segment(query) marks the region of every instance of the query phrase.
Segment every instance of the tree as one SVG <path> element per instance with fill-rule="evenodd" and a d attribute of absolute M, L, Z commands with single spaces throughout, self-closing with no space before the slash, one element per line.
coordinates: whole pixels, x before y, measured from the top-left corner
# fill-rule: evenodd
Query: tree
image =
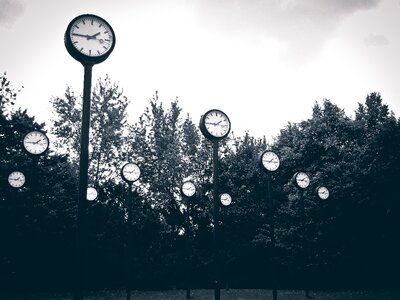
<path fill-rule="evenodd" d="M 123 150 L 126 142 L 127 128 L 127 120 L 126 109 L 129 103 L 122 90 L 116 83 L 112 83 L 110 78 L 106 75 L 105 79 L 98 79 L 92 93 L 90 134 L 89 181 L 96 186 L 108 179 L 115 179 L 119 174 L 119 169 L 123 160 L 127 157 Z M 54 113 L 52 133 L 57 137 L 56 145 L 58 151 L 69 153 L 72 160 L 76 165 L 79 155 L 80 143 L 82 99 L 76 97 L 71 88 L 67 87 L 64 98 L 56 97 L 51 98 L 55 114 Z"/>

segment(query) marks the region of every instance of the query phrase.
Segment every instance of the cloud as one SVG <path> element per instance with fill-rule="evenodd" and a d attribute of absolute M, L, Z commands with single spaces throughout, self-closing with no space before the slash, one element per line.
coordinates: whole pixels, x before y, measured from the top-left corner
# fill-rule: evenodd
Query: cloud
<path fill-rule="evenodd" d="M 375 35 L 371 34 L 364 39 L 364 43 L 368 46 L 385 46 L 389 44 L 389 41 L 385 36 L 381 35 Z"/>
<path fill-rule="evenodd" d="M 290 0 L 202 0 L 197 7 L 199 22 L 204 22 L 204 26 L 213 26 L 215 30 L 223 30 L 225 34 L 239 36 L 244 39 L 249 38 L 256 38 L 261 40 L 265 37 L 271 37 L 283 42 L 293 58 L 303 60 L 320 50 L 324 42 L 333 32 L 343 19 L 361 10 L 374 9 L 382 0 L 310 0 L 306 1 Z"/>
<path fill-rule="evenodd" d="M 0 26 L 11 27 L 11 26 L 15 20 L 23 11 L 23 5 L 17 0 L 0 0 Z"/>

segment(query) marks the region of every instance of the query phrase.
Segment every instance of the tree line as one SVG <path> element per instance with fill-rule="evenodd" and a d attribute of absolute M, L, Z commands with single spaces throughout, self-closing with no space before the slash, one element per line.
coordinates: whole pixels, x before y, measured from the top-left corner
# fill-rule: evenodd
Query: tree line
<path fill-rule="evenodd" d="M 379 93 L 372 92 L 350 117 L 329 99 L 313 105 L 310 118 L 298 123 L 288 123 L 270 143 L 247 132 L 242 136 L 229 135 L 220 145 L 220 189 L 233 197 L 232 205 L 221 208 L 221 249 L 223 260 L 223 284 L 228 287 L 271 287 L 272 280 L 277 280 L 279 287 L 301 287 L 306 280 L 313 288 L 366 287 L 396 287 L 399 266 L 400 190 L 397 185 L 400 181 L 400 122 L 385 103 Z M 107 76 L 97 80 L 92 92 L 89 181 L 99 192 L 97 201 L 89 203 L 87 213 L 87 285 L 94 288 L 123 287 L 126 262 L 124 247 L 129 239 L 132 245 L 132 273 L 134 289 L 183 288 L 189 279 L 193 287 L 211 287 L 213 282 L 212 195 L 212 145 L 202 135 L 189 115 L 183 116 L 178 98 L 166 105 L 156 92 L 139 118 L 133 123 L 128 121 L 127 111 L 129 102 L 121 87 Z M 81 109 L 81 98 L 68 86 L 63 96 L 52 98 L 53 115 L 49 124 L 40 124 L 22 108 L 15 108 L 19 92 L 3 73 L 0 77 L 0 219 L 0 281 L 10 288 L 28 284 L 41 289 L 60 289 L 70 287 L 74 276 L 79 158 Z M 133 222 L 130 236 L 126 236 L 127 206 L 127 185 L 120 177 L 120 169 L 128 161 L 138 163 L 143 176 L 134 184 Z M 31 130 L 45 131 L 50 137 L 51 150 L 35 160 L 22 150 L 22 138 Z M 273 217 L 267 201 L 265 175 L 258 163 L 262 152 L 269 148 L 279 155 L 281 163 L 279 169 L 271 174 L 271 195 L 275 204 Z M 191 200 L 190 235 L 184 232 L 186 206 L 180 194 L 180 185 L 188 178 L 196 184 L 196 196 Z M 304 207 L 300 206 L 299 193 L 292 181 L 293 173 L 304 170 L 309 176 L 312 184 L 304 191 Z M 15 169 L 23 171 L 27 179 L 24 188 L 14 189 L 8 185 L 7 175 Z M 316 195 L 315 190 L 319 184 L 328 187 L 332 196 L 323 202 Z M 271 217 L 275 220 L 275 248 L 271 242 Z"/>

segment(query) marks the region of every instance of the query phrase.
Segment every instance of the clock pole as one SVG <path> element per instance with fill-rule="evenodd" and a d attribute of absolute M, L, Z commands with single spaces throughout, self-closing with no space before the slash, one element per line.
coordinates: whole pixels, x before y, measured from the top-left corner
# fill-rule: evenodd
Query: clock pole
<path fill-rule="evenodd" d="M 214 289 L 214 300 L 220 300 L 220 261 L 219 236 L 219 211 L 220 203 L 218 195 L 218 140 L 214 140 L 213 143 L 213 209 L 214 231 L 213 235 L 214 241 L 214 268 L 215 268 L 214 272 L 215 276 Z"/>
<path fill-rule="evenodd" d="M 272 251 L 271 255 L 272 261 L 271 259 L 272 274 L 273 278 L 272 279 L 273 287 L 272 285 L 273 290 L 272 292 L 273 296 L 273 300 L 277 300 L 277 293 L 276 266 L 275 247 L 276 243 L 275 236 L 275 208 L 274 201 L 271 196 L 271 192 L 270 177 L 268 173 L 266 174 L 267 180 L 267 204 L 270 208 L 270 225 L 271 229 L 270 233 L 271 237 Z"/>
<path fill-rule="evenodd" d="M 85 237 L 86 239 L 86 206 L 88 177 L 89 157 L 89 153 L 88 149 L 89 143 L 90 113 L 91 96 L 92 64 L 83 64 L 84 68 L 84 82 L 83 101 L 82 118 L 81 139 L 80 158 L 79 177 L 78 200 L 77 234 L 77 250 L 76 289 L 74 297 L 74 300 L 83 300 L 84 298 L 83 294 L 86 278 L 86 263 L 87 251 Z"/>
<path fill-rule="evenodd" d="M 133 182 L 128 182 L 128 207 L 127 226 L 126 233 L 127 231 L 126 244 L 126 258 L 127 262 L 126 277 L 126 291 L 127 295 L 126 299 L 129 300 L 131 299 L 131 285 L 132 263 L 131 257 L 132 245 L 131 228 L 132 224 L 132 216 L 133 194 Z"/>

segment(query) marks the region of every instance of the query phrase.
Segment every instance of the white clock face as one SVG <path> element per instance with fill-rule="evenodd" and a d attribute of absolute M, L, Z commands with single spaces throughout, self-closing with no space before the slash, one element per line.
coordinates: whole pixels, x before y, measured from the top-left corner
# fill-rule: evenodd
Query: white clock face
<path fill-rule="evenodd" d="M 329 196 L 329 190 L 325 187 L 319 187 L 317 191 L 317 193 L 320 198 L 321 199 L 326 200 Z"/>
<path fill-rule="evenodd" d="M 81 53 L 87 56 L 91 57 L 95 57 L 103 55 L 107 53 L 111 49 L 114 42 L 114 38 L 112 30 L 106 22 L 100 18 L 90 15 L 85 15 L 76 20 L 72 25 L 70 32 L 69 32 L 71 41 L 75 48 Z"/>
<path fill-rule="evenodd" d="M 24 147 L 30 154 L 39 155 L 43 153 L 47 150 L 49 145 L 49 141 L 47 137 L 44 133 L 37 131 L 32 131 L 25 135 L 24 139 L 23 140 L 23 145 Z"/>
<path fill-rule="evenodd" d="M 93 201 L 97 199 L 98 195 L 98 194 L 97 190 L 93 187 L 88 187 L 87 190 L 87 200 L 89 201 Z"/>
<path fill-rule="evenodd" d="M 140 169 L 138 165 L 134 163 L 128 163 L 124 165 L 122 169 L 122 176 L 125 181 L 132 182 L 138 180 L 141 174 Z"/>
<path fill-rule="evenodd" d="M 297 184 L 300 188 L 307 188 L 310 182 L 310 180 L 307 174 L 303 172 L 298 172 L 296 175 L 295 179 Z"/>
<path fill-rule="evenodd" d="M 267 151 L 263 153 L 262 158 L 262 163 L 265 169 L 269 171 L 275 171 L 279 168 L 280 162 L 279 158 L 277 154 L 271 151 Z"/>
<path fill-rule="evenodd" d="M 23 186 L 25 183 L 25 177 L 23 173 L 18 171 L 13 171 L 15 172 L 10 173 L 8 177 L 8 181 L 10 185 L 11 186 L 15 188 L 19 188 Z"/>
<path fill-rule="evenodd" d="M 219 138 L 223 137 L 229 132 L 230 128 L 230 123 L 229 119 L 223 112 L 216 110 L 211 110 L 213 111 L 208 112 L 204 120 L 205 124 L 204 124 L 206 129 L 210 135 L 211 134 L 214 137 Z"/>
<path fill-rule="evenodd" d="M 232 200 L 231 196 L 227 193 L 224 193 L 220 195 L 220 199 L 221 203 L 225 206 L 229 206 L 231 204 Z"/>
<path fill-rule="evenodd" d="M 194 195 L 196 191 L 196 189 L 195 185 L 191 182 L 184 182 L 181 189 L 183 194 L 188 197 L 190 197 Z"/>

